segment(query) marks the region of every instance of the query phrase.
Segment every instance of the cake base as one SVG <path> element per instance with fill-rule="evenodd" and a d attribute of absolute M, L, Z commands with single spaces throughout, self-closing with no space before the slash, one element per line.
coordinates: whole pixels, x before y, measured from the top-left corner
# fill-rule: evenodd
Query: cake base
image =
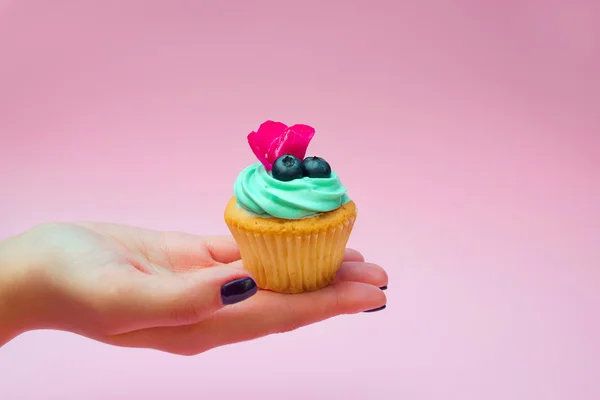
<path fill-rule="evenodd" d="M 232 197 L 225 208 L 225 221 L 239 247 L 244 268 L 251 273 L 259 288 L 282 293 L 299 293 L 316 290 L 332 284 L 343 261 L 346 245 L 350 236 L 357 214 L 356 205 L 351 201 L 335 210 L 299 220 L 289 220 L 277 218 L 266 218 L 254 215 L 238 206 L 235 197 Z"/>

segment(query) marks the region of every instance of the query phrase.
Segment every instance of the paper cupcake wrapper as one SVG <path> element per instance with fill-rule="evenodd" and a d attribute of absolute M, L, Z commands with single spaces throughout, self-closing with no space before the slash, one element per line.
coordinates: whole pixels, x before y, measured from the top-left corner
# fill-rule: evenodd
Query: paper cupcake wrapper
<path fill-rule="evenodd" d="M 246 230 L 237 226 L 229 227 L 239 247 L 244 266 L 253 276 L 259 288 L 282 293 L 298 293 L 317 290 L 332 283 L 343 261 L 346 246 L 353 227 L 355 218 L 350 218 L 344 223 L 325 230 L 302 236 L 291 234 L 263 234 Z"/>

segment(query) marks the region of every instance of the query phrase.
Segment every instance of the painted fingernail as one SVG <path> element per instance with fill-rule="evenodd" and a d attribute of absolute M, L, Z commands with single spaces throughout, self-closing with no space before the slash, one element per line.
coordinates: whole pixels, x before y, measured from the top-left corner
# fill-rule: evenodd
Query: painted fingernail
<path fill-rule="evenodd" d="M 386 286 L 388 285 L 380 287 L 380 290 L 384 291 L 387 290 L 388 287 Z"/>
<path fill-rule="evenodd" d="M 375 312 L 380 311 L 386 308 L 386 305 L 383 305 L 383 306 L 369 310 L 363 311 L 366 313 Z"/>
<path fill-rule="evenodd" d="M 250 277 L 246 277 L 229 282 L 223 285 L 221 289 L 221 298 L 224 305 L 229 305 L 237 303 L 247 299 L 257 293 L 258 288 L 254 280 Z"/>

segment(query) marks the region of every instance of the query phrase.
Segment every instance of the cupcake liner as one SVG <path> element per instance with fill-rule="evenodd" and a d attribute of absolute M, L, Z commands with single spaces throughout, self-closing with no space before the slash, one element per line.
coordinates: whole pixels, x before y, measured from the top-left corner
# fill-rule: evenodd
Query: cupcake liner
<path fill-rule="evenodd" d="M 343 223 L 310 233 L 299 234 L 294 232 L 266 233 L 251 230 L 230 222 L 228 224 L 230 230 L 239 247 L 244 266 L 253 276 L 259 288 L 282 293 L 298 293 L 317 290 L 332 283 L 343 261 L 346 246 L 354 224 L 355 215 L 348 218 Z"/>

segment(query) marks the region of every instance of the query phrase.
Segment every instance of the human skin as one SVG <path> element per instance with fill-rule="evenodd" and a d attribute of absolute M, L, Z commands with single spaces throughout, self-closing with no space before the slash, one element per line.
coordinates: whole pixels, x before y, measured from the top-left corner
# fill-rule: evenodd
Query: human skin
<path fill-rule="evenodd" d="M 249 340 L 276 333 L 286 332 L 342 314 L 351 314 L 383 308 L 387 298 L 380 287 L 387 287 L 387 274 L 380 266 L 365 262 L 360 252 L 348 249 L 334 284 L 314 292 L 290 295 L 256 289 L 249 273 L 243 269 L 238 248 L 232 237 L 200 236 L 176 232 L 164 232 L 107 223 L 50 223 L 37 226 L 23 233 L 0 241 L 0 346 L 28 330 L 53 329 L 71 332 L 112 345 L 153 349 L 183 355 L 195 355 L 219 346 Z"/>

